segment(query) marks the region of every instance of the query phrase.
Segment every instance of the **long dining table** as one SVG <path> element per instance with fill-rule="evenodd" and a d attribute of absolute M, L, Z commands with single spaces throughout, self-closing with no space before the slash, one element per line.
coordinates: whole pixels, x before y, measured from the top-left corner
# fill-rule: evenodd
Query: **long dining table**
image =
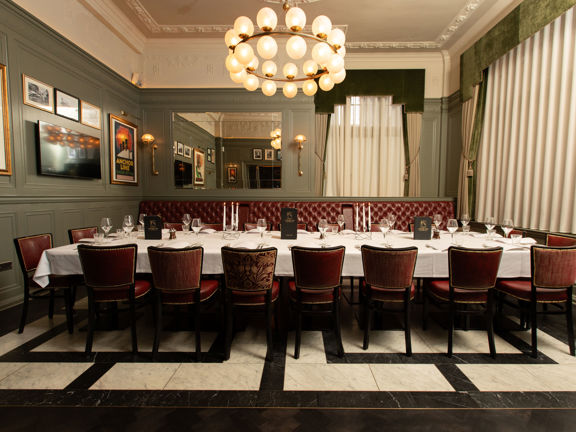
<path fill-rule="evenodd" d="M 219 274 L 223 272 L 221 257 L 221 248 L 225 246 L 251 248 L 274 247 L 278 248 L 276 275 L 280 277 L 288 277 L 293 275 L 291 252 L 292 246 L 319 247 L 328 247 L 342 245 L 346 248 L 342 276 L 363 277 L 361 250 L 363 244 L 381 247 L 389 247 L 398 248 L 412 246 L 418 247 L 418 255 L 414 274 L 414 278 L 448 278 L 448 267 L 447 250 L 452 245 L 474 248 L 502 247 L 504 251 L 498 275 L 502 278 L 530 277 L 530 245 L 536 242 L 532 239 L 523 239 L 517 244 L 503 237 L 487 238 L 485 234 L 475 233 L 456 233 L 453 241 L 449 233 L 441 233 L 440 239 L 424 240 L 414 240 L 412 233 L 395 231 L 388 233 L 385 241 L 382 234 L 377 232 L 357 234 L 352 232 L 346 233 L 328 233 L 325 239 L 319 239 L 319 232 L 309 232 L 299 231 L 297 239 L 291 240 L 281 239 L 280 232 L 267 232 L 262 238 L 258 232 L 237 233 L 233 238 L 226 232 L 207 232 L 193 233 L 177 232 L 176 239 L 146 240 L 141 233 L 133 233 L 128 238 L 110 238 L 97 246 L 103 247 L 134 243 L 138 245 L 137 273 L 151 273 L 147 250 L 149 246 L 176 248 L 199 245 L 204 248 L 203 274 Z M 72 244 L 49 249 L 43 252 L 33 278 L 41 286 L 47 286 L 50 275 L 81 275 L 82 271 L 76 244 Z M 85 244 L 94 244 L 94 239 L 87 239 Z"/>

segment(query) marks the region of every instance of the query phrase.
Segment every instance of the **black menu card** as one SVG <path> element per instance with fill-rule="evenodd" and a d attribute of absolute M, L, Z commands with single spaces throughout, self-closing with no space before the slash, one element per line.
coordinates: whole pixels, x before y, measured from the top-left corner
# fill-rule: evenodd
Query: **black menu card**
<path fill-rule="evenodd" d="M 293 208 L 281 208 L 281 239 L 297 239 L 297 226 L 298 224 L 297 209 Z"/>
<path fill-rule="evenodd" d="M 144 221 L 145 239 L 155 240 L 162 239 L 162 231 L 163 225 L 161 216 L 145 216 Z"/>
<path fill-rule="evenodd" d="M 430 240 L 432 235 L 432 221 L 430 217 L 414 217 L 414 240 Z"/>

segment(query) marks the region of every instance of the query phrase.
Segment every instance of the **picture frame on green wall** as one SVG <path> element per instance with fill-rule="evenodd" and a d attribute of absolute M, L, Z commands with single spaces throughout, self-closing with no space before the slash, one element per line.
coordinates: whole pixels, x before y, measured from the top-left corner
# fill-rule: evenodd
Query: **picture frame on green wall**
<path fill-rule="evenodd" d="M 7 79 L 6 66 L 1 64 L 0 65 L 0 175 L 12 175 L 11 160 L 10 129 L 7 89 Z"/>
<path fill-rule="evenodd" d="M 23 74 L 23 103 L 36 108 L 53 113 L 54 111 L 54 88 L 51 86 L 33 78 Z"/>
<path fill-rule="evenodd" d="M 263 159 L 262 150 L 261 148 L 256 148 L 252 150 L 253 161 L 254 160 L 261 160 Z"/>
<path fill-rule="evenodd" d="M 80 118 L 80 122 L 83 124 L 99 130 L 101 129 L 101 111 L 99 107 L 91 104 L 85 101 L 81 100 Z"/>
<path fill-rule="evenodd" d="M 193 157 L 194 179 L 194 185 L 204 186 L 205 182 L 205 153 L 202 149 L 193 148 Z"/>
<path fill-rule="evenodd" d="M 138 157 L 138 149 L 137 144 L 138 130 L 136 125 L 110 113 L 110 130 L 111 184 L 138 185 L 138 172 L 137 167 Z"/>
<path fill-rule="evenodd" d="M 59 89 L 55 89 L 55 113 L 58 115 L 78 122 L 80 119 L 80 103 L 79 99 Z"/>

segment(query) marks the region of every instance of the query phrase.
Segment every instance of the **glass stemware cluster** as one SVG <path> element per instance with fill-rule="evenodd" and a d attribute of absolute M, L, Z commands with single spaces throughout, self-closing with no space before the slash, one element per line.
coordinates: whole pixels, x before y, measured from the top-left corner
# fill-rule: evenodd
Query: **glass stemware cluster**
<path fill-rule="evenodd" d="M 192 220 L 189 214 L 187 213 L 185 213 L 182 218 L 183 228 L 184 233 L 188 233 L 190 229 L 190 225 L 192 221 Z"/>

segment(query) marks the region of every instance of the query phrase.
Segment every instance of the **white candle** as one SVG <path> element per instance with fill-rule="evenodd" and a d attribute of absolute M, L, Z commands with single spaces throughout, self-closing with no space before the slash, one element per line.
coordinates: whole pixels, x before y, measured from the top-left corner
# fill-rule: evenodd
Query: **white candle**
<path fill-rule="evenodd" d="M 226 229 L 226 202 L 224 202 L 223 205 L 223 231 L 227 230 Z"/>
<path fill-rule="evenodd" d="M 238 230 L 238 214 L 239 204 L 237 201 L 236 206 L 236 208 L 235 223 Z"/>
<path fill-rule="evenodd" d="M 235 226 L 234 209 L 234 202 L 232 202 L 231 205 L 231 223 L 233 226 L 233 230 L 237 229 L 236 228 Z"/>
<path fill-rule="evenodd" d="M 358 203 L 356 203 L 355 206 L 355 211 L 356 215 L 355 220 L 355 231 L 359 232 L 358 226 L 359 228 L 359 216 L 358 211 L 359 213 Z"/>
<path fill-rule="evenodd" d="M 368 203 L 368 223 L 367 230 L 370 231 L 371 229 L 371 205 L 372 204 Z"/>
<path fill-rule="evenodd" d="M 362 203 L 362 210 L 363 220 L 362 231 L 365 231 L 366 229 L 366 220 L 365 209 L 365 205 L 366 204 Z"/>

